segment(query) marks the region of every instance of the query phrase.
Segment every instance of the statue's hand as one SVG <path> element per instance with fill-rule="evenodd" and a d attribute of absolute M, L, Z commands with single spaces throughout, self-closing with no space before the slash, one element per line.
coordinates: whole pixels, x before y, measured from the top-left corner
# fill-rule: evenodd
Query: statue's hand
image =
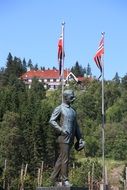
<path fill-rule="evenodd" d="M 62 129 L 61 131 L 61 135 L 69 135 L 69 133 L 65 130 Z"/>

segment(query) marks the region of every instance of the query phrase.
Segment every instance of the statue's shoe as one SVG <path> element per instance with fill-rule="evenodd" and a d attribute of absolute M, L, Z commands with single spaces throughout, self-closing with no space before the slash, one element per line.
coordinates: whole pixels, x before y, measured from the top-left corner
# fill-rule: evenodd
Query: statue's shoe
<path fill-rule="evenodd" d="M 68 187 L 72 187 L 73 183 L 72 185 L 69 181 L 64 181 L 62 184 L 63 186 Z"/>
<path fill-rule="evenodd" d="M 58 187 L 62 187 L 62 182 L 55 182 L 55 186 Z"/>

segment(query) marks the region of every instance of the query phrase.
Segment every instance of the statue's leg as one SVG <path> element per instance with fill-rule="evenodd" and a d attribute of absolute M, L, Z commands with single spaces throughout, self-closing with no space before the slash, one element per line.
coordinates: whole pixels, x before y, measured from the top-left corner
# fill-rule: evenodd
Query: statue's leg
<path fill-rule="evenodd" d="M 51 175 L 51 178 L 53 182 L 57 182 L 60 181 L 61 175 L 60 177 L 61 173 L 61 164 L 62 160 L 61 162 L 62 156 L 61 147 L 59 144 L 60 148 L 59 152 L 60 150 L 59 155 L 55 164 L 54 169 Z"/>
<path fill-rule="evenodd" d="M 68 167 L 69 163 L 70 151 L 70 145 L 68 144 L 63 144 L 65 143 L 62 144 L 61 142 L 61 149 L 60 147 L 61 151 L 61 174 L 63 184 L 65 182 L 63 181 L 68 181 Z"/>

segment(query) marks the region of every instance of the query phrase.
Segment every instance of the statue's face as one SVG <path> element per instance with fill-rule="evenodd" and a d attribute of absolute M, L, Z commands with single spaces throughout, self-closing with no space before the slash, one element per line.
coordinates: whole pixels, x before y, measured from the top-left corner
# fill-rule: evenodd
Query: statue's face
<path fill-rule="evenodd" d="M 64 95 L 64 97 L 65 103 L 69 104 L 73 102 L 75 99 L 74 92 L 69 90 L 64 92 L 66 92 Z"/>

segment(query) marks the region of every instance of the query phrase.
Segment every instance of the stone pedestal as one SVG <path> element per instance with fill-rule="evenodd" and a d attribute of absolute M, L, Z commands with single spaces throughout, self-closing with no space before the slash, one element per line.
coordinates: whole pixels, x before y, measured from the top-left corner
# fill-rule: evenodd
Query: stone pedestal
<path fill-rule="evenodd" d="M 88 188 L 80 187 L 37 187 L 36 190 L 88 190 Z"/>

